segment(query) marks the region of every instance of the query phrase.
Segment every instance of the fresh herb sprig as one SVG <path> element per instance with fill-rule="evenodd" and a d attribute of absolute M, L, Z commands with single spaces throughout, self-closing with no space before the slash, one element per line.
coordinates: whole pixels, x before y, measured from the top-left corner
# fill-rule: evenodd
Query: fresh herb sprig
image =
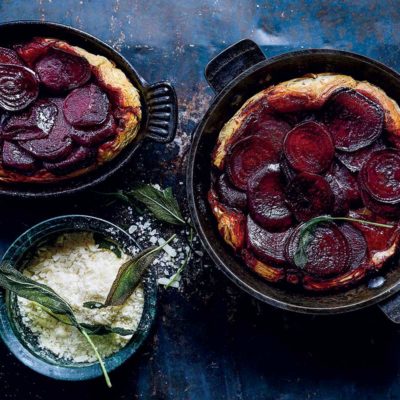
<path fill-rule="evenodd" d="M 348 217 L 334 217 L 327 215 L 323 216 L 320 216 L 313 218 L 308 221 L 304 223 L 299 234 L 299 239 L 297 247 L 295 252 L 293 258 L 294 263 L 300 268 L 304 268 L 307 263 L 307 249 L 309 245 L 312 241 L 314 237 L 315 230 L 318 224 L 331 221 L 343 221 L 354 222 L 385 228 L 393 228 L 393 225 L 380 223 L 375 222 L 371 221 Z"/>

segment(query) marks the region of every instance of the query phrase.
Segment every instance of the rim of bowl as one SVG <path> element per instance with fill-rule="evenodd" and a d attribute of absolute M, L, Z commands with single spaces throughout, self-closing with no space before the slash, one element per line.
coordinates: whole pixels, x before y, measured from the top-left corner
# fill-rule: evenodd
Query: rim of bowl
<path fill-rule="evenodd" d="M 57 233 L 79 231 L 91 231 L 100 233 L 116 241 L 125 251 L 128 245 L 140 248 L 136 241 L 125 230 L 106 220 L 92 216 L 76 214 L 55 217 L 43 221 L 33 226 L 24 232 L 10 245 L 2 258 L 2 262 L 15 259 L 19 260 L 29 250 L 35 247 L 40 240 Z M 9 308 L 7 304 L 8 291 L 1 290 L 0 295 L 0 336 L 8 348 L 24 365 L 41 374 L 58 380 L 79 381 L 93 379 L 103 375 L 98 362 L 89 363 L 66 366 L 51 363 L 45 360 L 25 345 L 16 334 L 9 316 Z M 148 336 L 153 324 L 156 315 L 157 295 L 156 274 L 147 272 L 147 277 L 144 281 L 144 303 L 142 315 L 137 328 L 132 338 L 127 345 L 104 359 L 105 365 L 109 373 L 121 365 L 137 352 Z M 110 234 L 110 228 L 116 231 L 119 239 Z M 126 241 L 125 246 L 122 242 L 123 237 Z"/>

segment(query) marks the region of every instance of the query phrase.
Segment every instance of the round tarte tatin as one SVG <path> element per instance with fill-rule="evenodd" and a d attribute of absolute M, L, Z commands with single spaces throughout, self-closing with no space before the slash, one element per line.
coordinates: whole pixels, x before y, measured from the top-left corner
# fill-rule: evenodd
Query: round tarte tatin
<path fill-rule="evenodd" d="M 97 55 L 63 41 L 51 38 L 35 38 L 30 42 L 14 45 L 12 49 L 0 48 L 0 95 L 1 129 L 0 134 L 1 148 L 0 181 L 16 183 L 49 183 L 79 176 L 95 169 L 117 156 L 137 135 L 141 118 L 141 108 L 139 92 L 128 79 L 124 72 L 115 66 L 113 62 L 103 56 Z"/>
<path fill-rule="evenodd" d="M 330 73 L 310 74 L 269 87 L 250 98 L 222 128 L 212 155 L 211 186 L 208 199 L 222 237 L 249 268 L 268 281 L 295 284 L 312 291 L 325 291 L 348 287 L 381 268 L 398 250 L 400 237 L 400 109 L 397 103 L 380 88 L 365 81 L 358 81 L 349 76 Z M 305 239 L 304 232 L 308 222 L 319 216 L 350 218 L 364 221 L 324 219 L 308 231 L 309 237 Z"/>

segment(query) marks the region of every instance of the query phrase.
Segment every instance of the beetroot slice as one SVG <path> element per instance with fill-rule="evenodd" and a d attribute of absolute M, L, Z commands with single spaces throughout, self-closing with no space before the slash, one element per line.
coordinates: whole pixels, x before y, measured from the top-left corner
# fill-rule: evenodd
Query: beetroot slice
<path fill-rule="evenodd" d="M 362 232 L 351 224 L 349 223 L 344 223 L 339 226 L 339 228 L 346 238 L 349 245 L 349 249 L 350 257 L 349 259 L 350 269 L 354 269 L 360 266 L 365 259 L 367 255 L 367 244 L 364 236 Z"/>
<path fill-rule="evenodd" d="M 385 149 L 386 147 L 383 141 L 378 138 L 374 143 L 366 147 L 350 153 L 346 152 L 337 151 L 336 155 L 339 160 L 343 164 L 352 172 L 359 172 L 364 164 L 368 159 L 374 151 Z"/>
<path fill-rule="evenodd" d="M 269 164 L 260 170 L 254 175 L 251 178 L 248 185 L 247 195 L 249 211 L 252 218 L 259 224 L 266 229 L 272 231 L 285 231 L 291 226 L 293 221 L 292 214 L 289 210 L 286 204 L 283 188 L 283 181 L 279 166 L 278 164 Z"/>
<path fill-rule="evenodd" d="M 328 214 L 332 211 L 334 202 L 334 196 L 330 186 L 326 179 L 318 175 L 307 173 L 300 173 L 288 184 L 286 197 L 289 207 L 295 217 L 299 221 L 306 221 L 314 217 L 321 215 Z"/>
<path fill-rule="evenodd" d="M 281 232 L 269 232 L 254 222 L 252 218 L 248 215 L 247 220 L 247 246 L 253 253 L 263 261 L 268 263 L 269 262 L 280 265 L 285 264 L 286 261 L 285 256 L 285 248 L 286 242 L 293 230 L 293 228 L 289 228 L 288 230 Z"/>
<path fill-rule="evenodd" d="M 362 200 L 366 208 L 373 212 L 373 213 L 385 218 L 393 219 L 400 218 L 400 204 L 389 204 L 383 203 L 371 197 L 369 193 L 364 190 L 361 190 L 361 194 Z"/>
<path fill-rule="evenodd" d="M 274 141 L 267 137 L 255 136 L 249 136 L 235 143 L 230 149 L 227 155 L 227 159 L 226 170 L 230 180 L 238 189 L 246 190 L 249 178 L 263 166 L 270 163 L 278 163 L 281 149 Z"/>
<path fill-rule="evenodd" d="M 13 114 L 4 124 L 2 136 L 7 139 L 17 140 L 28 140 L 45 138 L 53 127 L 58 111 L 57 106 L 48 99 L 37 100 L 29 109 L 22 112 Z"/>
<path fill-rule="evenodd" d="M 51 48 L 53 44 L 53 41 L 49 41 L 43 38 L 37 37 L 31 41 L 26 43 L 20 44 L 13 46 L 14 50 L 16 51 L 18 55 L 29 67 L 33 67 L 35 62 L 40 58 L 44 56 Z"/>
<path fill-rule="evenodd" d="M 374 199 L 379 202 L 390 204 L 400 204 L 400 152 L 393 149 L 387 149 L 378 151 L 372 154 L 360 171 L 359 178 L 360 186 Z"/>
<path fill-rule="evenodd" d="M 226 205 L 235 208 L 243 210 L 247 208 L 247 200 L 246 193 L 239 191 L 231 185 L 226 175 L 227 174 L 221 174 L 217 179 L 215 183 L 215 188 L 218 195 L 219 200 Z"/>
<path fill-rule="evenodd" d="M 328 100 L 324 112 L 324 120 L 326 125 L 332 136 L 336 148 L 340 150 L 352 152 L 369 145 L 382 133 L 383 125 L 384 113 L 381 107 L 363 95 L 351 89 L 346 89 L 333 94 Z"/>
<path fill-rule="evenodd" d="M 50 161 L 58 161 L 67 157 L 73 151 L 73 144 L 69 134 L 72 129 L 65 120 L 61 110 L 62 104 L 62 99 L 52 99 L 52 103 L 56 105 L 58 110 L 54 125 L 46 138 L 24 141 L 19 141 L 20 146 L 37 158 L 41 160 Z"/>
<path fill-rule="evenodd" d="M 295 127 L 286 135 L 283 146 L 283 151 L 290 166 L 294 169 L 300 172 L 306 172 L 318 174 L 328 169 L 334 157 L 334 146 L 329 132 L 321 125 L 313 121 L 309 121 L 300 124 Z"/>
<path fill-rule="evenodd" d="M 74 89 L 83 85 L 90 79 L 91 73 L 90 66 L 87 60 L 84 58 L 59 49 L 52 48 L 48 50 L 47 54 L 38 61 L 35 65 L 35 70 L 39 76 L 41 83 L 48 89 L 56 93 Z"/>
<path fill-rule="evenodd" d="M 23 65 L 22 61 L 14 50 L 2 47 L 0 47 L 0 63 L 9 64 L 19 65 Z"/>
<path fill-rule="evenodd" d="M 81 145 L 89 147 L 98 145 L 108 140 L 116 135 L 116 126 L 114 118 L 111 114 L 108 118 L 103 124 L 98 127 L 95 127 L 91 129 L 78 129 L 72 128 L 70 134 L 71 138 L 77 143 Z"/>
<path fill-rule="evenodd" d="M 92 163 L 96 154 L 96 150 L 85 147 L 79 147 L 72 152 L 67 158 L 61 161 L 55 163 L 45 162 L 43 164 L 46 169 L 51 172 L 55 174 L 63 174 L 71 172 L 77 169 L 86 167 Z"/>
<path fill-rule="evenodd" d="M 37 98 L 39 91 L 39 83 L 36 74 L 31 70 L 23 66 L 8 64 L 0 64 L 0 107 L 9 111 L 19 111 L 29 106 Z"/>
<path fill-rule="evenodd" d="M 307 262 L 301 270 L 316 277 L 323 278 L 327 278 L 341 274 L 347 271 L 350 266 L 350 251 L 349 244 L 345 235 L 334 223 L 324 223 L 316 226 L 313 232 L 312 238 L 305 250 L 307 258 Z M 303 224 L 300 224 L 289 238 L 285 251 L 285 256 L 290 263 L 295 266 L 293 259 L 295 253 L 298 245 L 300 234 Z"/>
<path fill-rule="evenodd" d="M 84 87 L 76 89 L 69 94 L 64 101 L 63 108 L 64 115 L 67 121 L 73 126 L 79 128 L 84 128 L 99 125 L 105 122 L 108 116 L 110 108 L 110 103 L 106 94 L 96 84 L 90 84 Z"/>
<path fill-rule="evenodd" d="M 4 167 L 17 170 L 24 172 L 29 172 L 34 171 L 37 167 L 37 162 L 29 153 L 22 149 L 16 144 L 8 141 L 4 141 L 2 153 L 2 163 Z"/>
<path fill-rule="evenodd" d="M 279 147 L 281 145 L 286 134 L 292 127 L 286 122 L 276 117 L 272 114 L 267 112 L 263 112 L 249 118 L 243 126 L 241 136 L 249 136 L 253 135 L 264 136 L 269 137 L 276 142 Z"/>

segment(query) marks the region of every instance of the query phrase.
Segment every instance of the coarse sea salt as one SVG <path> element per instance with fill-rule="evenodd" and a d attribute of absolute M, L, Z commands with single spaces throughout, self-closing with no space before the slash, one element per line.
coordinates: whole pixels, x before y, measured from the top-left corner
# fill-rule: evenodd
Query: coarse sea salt
<path fill-rule="evenodd" d="M 120 259 L 112 251 L 98 247 L 94 240 L 92 233 L 86 232 L 64 234 L 57 238 L 54 244 L 41 247 L 37 250 L 36 255 L 23 272 L 32 279 L 49 286 L 70 304 L 78 321 L 90 324 L 100 324 L 133 330 L 137 328 L 143 311 L 144 299 L 143 287 L 139 286 L 124 305 L 91 310 L 82 306 L 85 301 L 93 301 L 104 302 L 121 265 L 129 258 L 123 252 Z M 67 325 L 53 318 L 35 303 L 22 298 L 18 298 L 20 313 L 22 321 L 33 333 L 36 337 L 40 348 L 50 351 L 57 357 L 75 362 L 93 362 L 97 360 L 93 350 L 82 335 L 75 327 Z M 122 336 L 115 334 L 91 337 L 103 358 L 109 356 L 127 344 L 132 336 Z"/>

